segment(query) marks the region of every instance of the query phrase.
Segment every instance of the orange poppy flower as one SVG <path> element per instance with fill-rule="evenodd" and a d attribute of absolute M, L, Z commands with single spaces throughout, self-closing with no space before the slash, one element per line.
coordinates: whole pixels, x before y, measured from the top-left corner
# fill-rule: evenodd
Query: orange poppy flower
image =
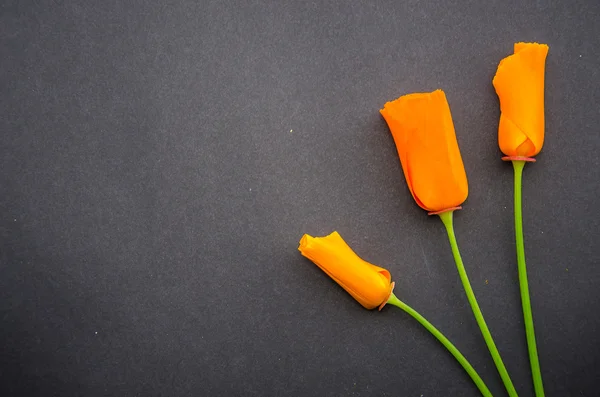
<path fill-rule="evenodd" d="M 515 157 L 532 157 L 539 153 L 544 143 L 544 95 L 545 61 L 549 49 L 548 45 L 535 43 L 515 43 L 514 48 L 514 54 L 503 59 L 499 65 L 493 83 L 500 102 L 501 113 L 498 134 L 498 140 L 501 151 L 508 156 Z"/>
<path fill-rule="evenodd" d="M 384 306 L 392 292 L 394 283 L 391 282 L 391 275 L 387 270 L 364 261 L 349 247 L 336 231 L 325 237 L 313 237 L 306 234 L 301 238 L 298 250 L 306 257 L 312 261 L 359 302 L 364 307 L 368 309 L 380 308 Z"/>
<path fill-rule="evenodd" d="M 456 208 L 465 201 L 468 195 L 468 183 L 457 141 L 449 106 L 443 90 L 437 90 L 431 93 L 417 93 L 406 95 L 386 104 L 380 112 L 387 122 L 394 139 L 408 186 L 413 197 L 420 207 L 431 212 L 440 212 Z"/>

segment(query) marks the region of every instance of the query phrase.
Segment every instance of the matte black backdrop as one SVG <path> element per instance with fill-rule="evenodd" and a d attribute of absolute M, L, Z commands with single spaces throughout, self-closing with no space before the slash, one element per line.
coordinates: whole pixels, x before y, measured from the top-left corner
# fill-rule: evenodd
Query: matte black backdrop
<path fill-rule="evenodd" d="M 499 60 L 510 54 L 515 41 L 536 41 L 550 44 L 546 78 L 546 143 L 537 163 L 526 167 L 524 180 L 526 248 L 541 364 L 548 396 L 597 396 L 600 364 L 599 320 L 600 246 L 599 199 L 600 3 L 596 1 L 321 1 L 27 1 L 3 1 L 0 7 L 0 322 L 0 396 L 477 396 L 477 389 L 446 350 L 407 315 L 392 307 L 369 313 L 296 250 L 301 234 L 323 235 L 337 229 L 362 258 L 389 268 L 397 282 L 397 294 L 436 324 L 471 361 L 496 395 L 505 394 L 463 293 L 441 223 L 417 207 L 407 190 L 392 139 L 378 109 L 387 101 L 407 93 L 442 88 L 447 93 L 470 185 L 470 196 L 455 220 L 458 239 L 475 292 L 510 373 L 522 397 L 532 394 L 519 299 L 513 237 L 512 167 L 501 161 L 496 141 L 499 106 L 491 81 Z"/>

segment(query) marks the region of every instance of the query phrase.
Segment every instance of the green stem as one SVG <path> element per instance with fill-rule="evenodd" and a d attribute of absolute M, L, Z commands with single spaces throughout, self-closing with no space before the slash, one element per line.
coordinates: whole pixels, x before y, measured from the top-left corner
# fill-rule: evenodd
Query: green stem
<path fill-rule="evenodd" d="M 515 224 L 516 246 L 518 266 L 518 271 L 521 297 L 529 356 L 531 369 L 535 392 L 536 397 L 544 397 L 544 392 L 537 350 L 530 300 L 525 258 L 522 218 L 522 172 L 526 161 L 512 161 L 514 169 L 514 206 Z"/>
<path fill-rule="evenodd" d="M 491 393 L 483 381 L 468 361 L 452 343 L 437 329 L 427 320 L 416 311 L 400 300 L 392 293 L 386 303 L 396 306 L 404 311 L 414 318 L 422 325 L 435 337 L 439 340 L 456 359 L 466 371 L 478 388 L 483 396 L 489 397 L 493 397 Z"/>
<path fill-rule="evenodd" d="M 471 286 L 462 261 L 454 232 L 453 223 L 453 211 L 448 211 L 438 215 L 446 228 L 452 251 L 462 283 L 476 320 L 495 364 L 504 384 L 509 396 L 514 397 L 518 396 L 491 335 L 478 304 Z"/>

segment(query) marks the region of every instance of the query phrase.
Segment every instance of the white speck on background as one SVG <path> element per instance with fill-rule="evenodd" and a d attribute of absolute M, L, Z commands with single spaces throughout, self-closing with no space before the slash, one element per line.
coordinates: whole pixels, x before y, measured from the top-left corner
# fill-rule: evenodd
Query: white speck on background
<path fill-rule="evenodd" d="M 290 129 L 290 133 L 294 132 L 293 131 L 293 129 Z"/>
<path fill-rule="evenodd" d="M 96 330 L 95 332 L 96 336 L 98 333 Z"/>

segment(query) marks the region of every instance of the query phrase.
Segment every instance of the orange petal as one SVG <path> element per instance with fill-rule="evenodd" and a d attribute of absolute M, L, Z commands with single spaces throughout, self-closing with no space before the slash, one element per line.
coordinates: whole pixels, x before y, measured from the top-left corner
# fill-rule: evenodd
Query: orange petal
<path fill-rule="evenodd" d="M 501 113 L 498 134 L 498 140 L 501 151 L 508 156 L 520 156 L 529 157 L 534 156 L 541 151 L 544 141 L 544 95 L 545 61 L 549 48 L 546 44 L 530 43 L 515 43 L 514 48 L 514 54 L 502 60 L 492 81 L 500 101 Z"/>
<path fill-rule="evenodd" d="M 388 102 L 381 111 L 393 135 L 408 186 L 417 204 L 428 211 L 439 211 L 462 204 L 468 196 L 468 184 L 464 167 L 457 142 L 449 106 L 443 91 L 437 90 L 431 93 L 418 93 L 403 96 L 392 102 Z"/>
<path fill-rule="evenodd" d="M 325 237 L 313 237 L 305 234 L 300 241 L 299 250 L 303 255 L 312 261 L 349 293 L 364 307 L 368 309 L 374 309 L 386 301 L 391 291 L 391 275 L 387 270 L 369 263 L 359 258 L 336 231 Z"/>

